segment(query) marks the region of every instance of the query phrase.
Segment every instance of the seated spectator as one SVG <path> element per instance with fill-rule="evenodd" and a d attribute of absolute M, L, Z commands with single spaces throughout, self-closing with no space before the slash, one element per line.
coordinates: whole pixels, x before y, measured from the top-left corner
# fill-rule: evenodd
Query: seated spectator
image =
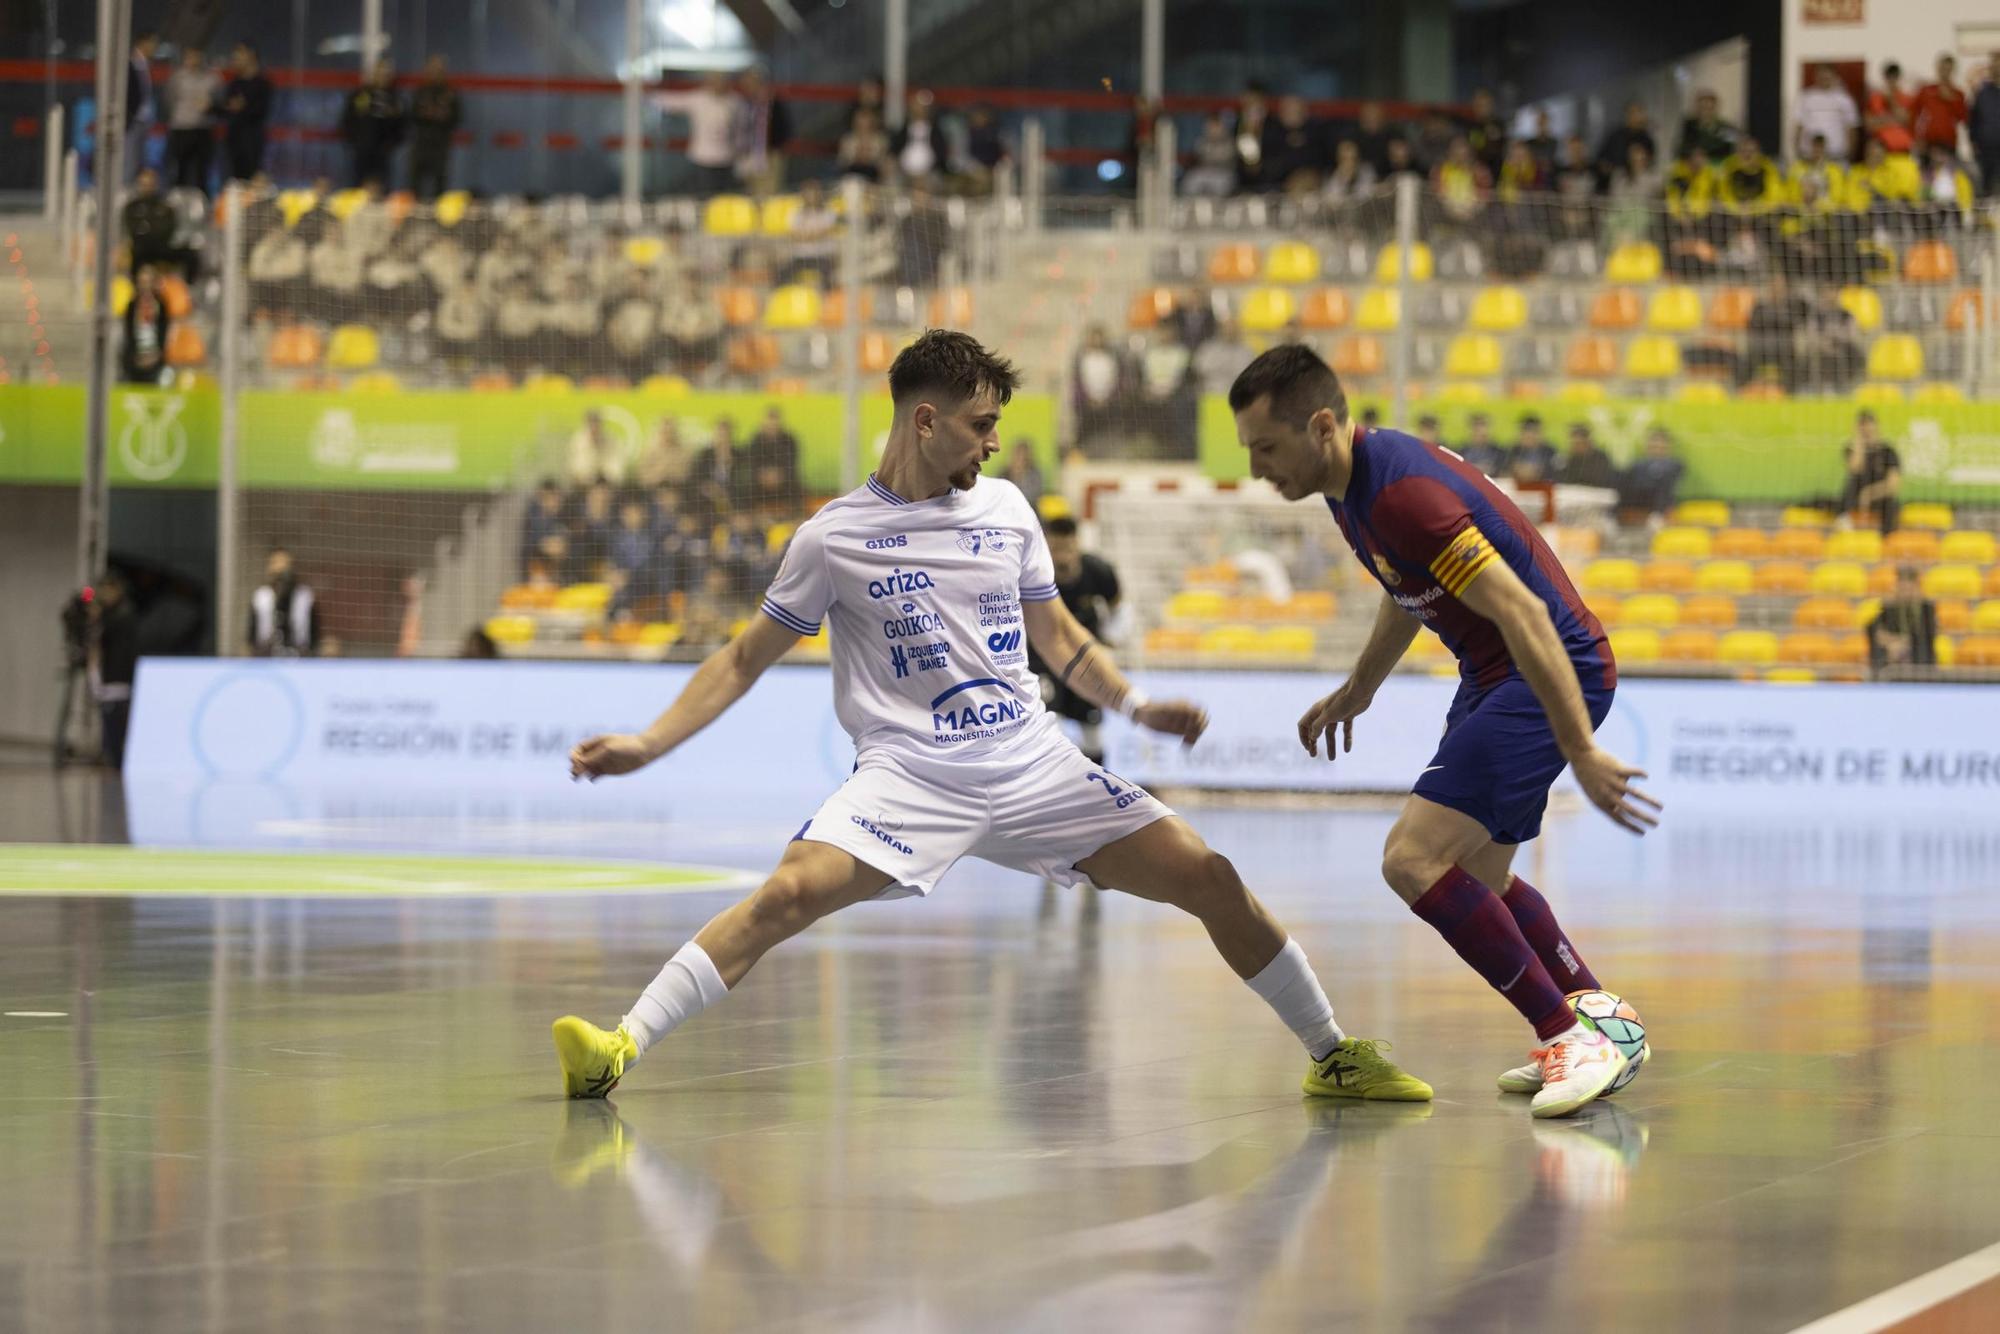
<path fill-rule="evenodd" d="M 1785 195 L 1784 179 L 1775 163 L 1762 153 L 1760 144 L 1753 136 L 1741 136 L 1736 152 L 1723 161 L 1719 169 L 1719 196 L 1725 209 L 1741 215 L 1757 215 L 1771 212 L 1783 202 Z"/>
<path fill-rule="evenodd" d="M 1665 187 L 1665 177 L 1654 161 L 1651 150 L 1643 143 L 1633 142 L 1628 149 L 1626 161 L 1611 172 L 1607 185 L 1606 245 L 1612 247 L 1623 242 L 1648 240 L 1654 236 L 1654 222 Z"/>
<path fill-rule="evenodd" d="M 937 205 L 929 186 L 922 181 L 910 183 L 906 208 L 896 220 L 894 228 L 897 284 L 923 290 L 936 285 L 942 258 L 949 245 L 950 233 L 944 210 Z"/>
<path fill-rule="evenodd" d="M 1753 306 L 1747 324 L 1745 355 L 1738 368 L 1738 384 L 1746 384 L 1755 379 L 1775 379 L 1791 390 L 1799 386 L 1798 342 L 1812 315 L 1810 301 L 1790 288 L 1782 272 L 1773 272 L 1766 289 Z"/>
<path fill-rule="evenodd" d="M 1554 447 L 1544 437 L 1542 421 L 1537 414 L 1527 414 L 1520 419 L 1518 440 L 1508 454 L 1507 460 L 1509 475 L 1516 482 L 1545 480 L 1550 478 L 1555 470 L 1557 459 Z"/>
<path fill-rule="evenodd" d="M 1641 457 L 1634 462 L 1625 476 L 1621 502 L 1624 507 L 1646 511 L 1650 525 L 1661 526 L 1677 500 L 1677 490 L 1686 465 L 1675 455 L 1672 438 L 1664 427 L 1656 426 L 1647 433 Z"/>
<path fill-rule="evenodd" d="M 968 195 L 983 196 L 993 193 L 995 176 L 1011 158 L 1011 151 L 1001 131 L 995 111 L 991 106 L 980 104 L 971 108 L 966 117 L 964 150 L 957 171 L 961 190 Z"/>
<path fill-rule="evenodd" d="M 1865 148 L 1862 162 L 1847 173 L 1847 195 L 1843 206 L 1856 213 L 1883 211 L 1902 213 L 1920 200 L 1923 184 L 1922 175 L 1915 162 L 1908 154 L 1889 154 L 1878 137 L 1869 141 Z"/>
<path fill-rule="evenodd" d="M 1900 514 L 1900 459 L 1892 444 L 1881 437 L 1876 415 L 1870 410 L 1864 409 L 1857 413 L 1855 433 L 1844 449 L 1846 474 L 1840 501 L 1840 511 L 1855 521 L 1878 527 L 1885 536 L 1896 529 Z"/>
<path fill-rule="evenodd" d="M 1839 301 L 1837 287 L 1825 283 L 1810 291 L 1811 312 L 1798 347 L 1798 381 L 1803 387 L 1843 393 L 1851 391 L 1864 369 L 1859 330 L 1853 316 Z"/>
<path fill-rule="evenodd" d="M 1323 128 L 1309 117 L 1305 99 L 1296 95 L 1288 95 L 1280 100 L 1277 117 L 1269 125 L 1264 161 L 1266 179 L 1277 188 L 1288 193 L 1308 193 L 1318 188 L 1322 174 L 1329 163 Z"/>
<path fill-rule="evenodd" d="M 890 132 L 890 153 L 901 179 L 912 184 L 930 180 L 939 174 L 947 158 L 947 143 L 943 125 L 934 113 L 934 97 L 928 90 L 915 90 L 908 95 L 903 125 Z"/>
<path fill-rule="evenodd" d="M 570 561 L 566 569 L 573 575 L 579 573 L 586 582 L 602 579 L 610 556 L 616 524 L 613 489 L 607 482 L 599 481 L 587 487 L 579 514 L 568 531 Z"/>
<path fill-rule="evenodd" d="M 1534 113 L 1533 133 L 1525 139 L 1518 141 L 1524 143 L 1540 165 L 1545 176 L 1553 174 L 1561 148 L 1561 142 L 1553 132 L 1550 113 L 1544 108 L 1537 108 Z"/>
<path fill-rule="evenodd" d="M 573 487 L 588 488 L 599 482 L 622 484 L 626 478 L 628 466 L 622 442 L 609 432 L 599 409 L 586 410 L 583 421 L 569 441 L 567 452 L 567 477 Z"/>
<path fill-rule="evenodd" d="M 670 415 L 661 419 L 652 442 L 641 455 L 633 471 L 637 484 L 650 490 L 665 488 L 676 490 L 686 487 L 695 462 L 694 454 L 682 443 L 678 420 Z"/>
<path fill-rule="evenodd" d="M 160 292 L 158 271 L 150 264 L 139 268 L 135 276 L 134 292 L 123 315 L 124 335 L 120 349 L 121 377 L 125 383 L 161 385 L 169 374 L 165 356 L 170 322 L 165 302 Z"/>
<path fill-rule="evenodd" d="M 1448 151 L 1451 138 L 1461 131 L 1450 118 L 1441 113 L 1434 112 L 1425 117 L 1421 127 L 1411 141 L 1414 155 L 1419 162 L 1432 162 L 1442 160 Z M 1475 157 L 1479 156 L 1475 146 Z"/>
<path fill-rule="evenodd" d="M 1175 294 L 1173 308 L 1162 322 L 1162 327 L 1171 333 L 1178 342 L 1192 352 L 1214 337 L 1219 328 L 1210 294 L 1204 289 L 1190 288 Z"/>
<path fill-rule="evenodd" d="M 1399 136 L 1389 140 L 1386 155 L 1388 170 L 1378 174 L 1384 183 L 1391 184 L 1399 177 L 1408 176 L 1424 179 L 1423 165 L 1416 160 L 1411 146 L 1407 140 Z M 1478 175 L 1483 175 L 1485 171 L 1484 164 L 1478 164 Z"/>
<path fill-rule="evenodd" d="M 619 501 L 617 525 L 610 535 L 608 546 L 608 563 L 621 581 L 628 580 L 648 561 L 656 544 L 652 516 L 649 505 L 641 493 L 629 492 Z"/>
<path fill-rule="evenodd" d="M 840 138 L 837 155 L 842 174 L 855 176 L 871 183 L 882 183 L 893 170 L 889 137 L 882 130 L 879 114 L 871 108 L 862 107 L 855 110 L 849 130 Z"/>
<path fill-rule="evenodd" d="M 1975 193 L 1972 182 L 1962 163 L 1945 148 L 1931 146 L 1923 168 L 1921 194 L 1926 219 L 1931 230 L 1970 224 Z"/>
<path fill-rule="evenodd" d="M 1566 485 L 1616 489 L 1621 481 L 1620 471 L 1610 456 L 1597 446 L 1589 426 L 1581 421 L 1569 426 L 1569 450 L 1557 470 L 1555 480 Z"/>
<path fill-rule="evenodd" d="M 701 581 L 687 599 L 679 645 L 695 650 L 713 649 L 727 643 L 738 609 L 733 597 L 729 572 L 720 565 L 712 565 L 701 575 Z"/>
<path fill-rule="evenodd" d="M 1913 128 L 1916 105 L 1916 92 L 1903 86 L 1903 72 L 1899 63 L 1890 60 L 1883 67 L 1883 84 L 1867 94 L 1864 123 L 1869 142 L 1878 143 L 1887 154 L 1907 154 L 1914 146 Z"/>
<path fill-rule="evenodd" d="M 496 643 L 482 627 L 475 626 L 468 631 L 456 656 L 462 660 L 495 660 L 502 656 Z"/>
<path fill-rule="evenodd" d="M 739 592 L 753 590 L 761 592 L 775 577 L 782 553 L 772 551 L 766 529 L 756 517 L 747 511 L 740 511 L 731 517 L 713 549 L 713 555 L 727 571 L 732 589 Z"/>
<path fill-rule="evenodd" d="M 1794 100 L 1795 125 L 1793 139 L 1793 154 L 1804 157 L 1814 140 L 1823 141 L 1827 152 L 1833 160 L 1844 163 L 1852 158 L 1855 135 L 1861 123 L 1861 117 L 1852 97 L 1831 65 L 1822 64 L 1816 69 L 1812 86 L 1799 93 Z"/>
<path fill-rule="evenodd" d="M 1846 173 L 1843 159 L 1838 160 L 1831 154 L 1829 140 L 1823 135 L 1814 135 L 1787 171 L 1787 184 L 1795 203 L 1804 186 L 1809 182 L 1816 187 L 1819 197 L 1830 200 L 1838 199 L 1846 191 Z"/>
<path fill-rule="evenodd" d="M 1195 162 L 1183 174 L 1180 184 L 1180 194 L 1189 197 L 1221 198 L 1233 193 L 1236 185 L 1236 147 L 1224 118 L 1219 112 L 1212 112 L 1205 117 L 1201 133 L 1193 147 Z"/>
<path fill-rule="evenodd" d="M 748 502 L 751 493 L 752 473 L 736 444 L 733 419 L 721 417 L 714 422 L 712 443 L 697 455 L 689 473 L 691 489 L 689 509 L 706 522 L 719 522 L 735 509 Z"/>
<path fill-rule="evenodd" d="M 1535 156 L 1525 141 L 1515 141 L 1508 146 L 1498 177 L 1496 195 L 1503 204 L 1512 205 L 1530 202 L 1532 197 L 1547 190 L 1549 185 L 1543 164 Z"/>
<path fill-rule="evenodd" d="M 1718 189 L 1718 183 L 1712 160 L 1697 146 L 1689 152 L 1679 155 L 1666 174 L 1664 188 L 1669 211 L 1677 220 L 1696 220 L 1706 218 L 1713 209 Z"/>
<path fill-rule="evenodd" d="M 774 406 L 769 409 L 744 450 L 744 460 L 751 473 L 750 503 L 768 523 L 796 514 L 803 504 L 803 491 L 800 479 L 800 448 L 798 439 L 786 426 L 780 410 Z"/>
<path fill-rule="evenodd" d="M 1878 674 L 1902 667 L 1936 667 L 1937 617 L 1935 603 L 1922 593 L 1920 573 L 1915 566 L 1905 565 L 1898 568 L 1894 592 L 1883 601 L 1877 614 L 1866 627 L 1870 664 Z"/>
<path fill-rule="evenodd" d="M 1465 461 L 1490 478 L 1500 476 L 1506 469 L 1506 451 L 1492 436 L 1490 418 L 1486 412 L 1474 412 L 1468 419 L 1468 437 L 1457 451 Z"/>
<path fill-rule="evenodd" d="M 175 208 L 160 194 L 158 173 L 148 168 L 140 171 L 135 180 L 131 196 L 123 208 L 121 216 L 122 229 L 130 250 L 132 271 L 146 266 L 179 268 L 192 279 L 193 253 L 174 244 L 180 220 Z"/>
<path fill-rule="evenodd" d="M 1431 183 L 1445 217 L 1451 222 L 1466 227 L 1476 225 L 1483 215 L 1491 188 L 1491 179 L 1485 168 L 1473 155 L 1468 141 L 1461 136 L 1454 139 L 1445 161 L 1437 166 L 1432 173 Z"/>
<path fill-rule="evenodd" d="M 1003 475 L 1019 489 L 1032 507 L 1038 507 L 1047 489 L 1046 479 L 1028 437 L 1019 437 L 1010 445 Z"/>
<path fill-rule="evenodd" d="M 524 516 L 519 547 L 519 558 L 522 577 L 526 577 L 531 562 L 543 549 L 545 539 L 552 535 L 566 535 L 565 499 L 559 486 L 553 478 L 546 478 L 539 485 Z"/>
<path fill-rule="evenodd" d="M 1793 200 L 1779 215 L 1778 244 L 1784 270 L 1791 272 L 1820 274 L 1835 282 L 1855 282 L 1861 278 L 1856 236 L 1833 199 L 1821 193 L 1820 176 L 1806 174 L 1797 181 Z"/>
<path fill-rule="evenodd" d="M 1553 175 L 1553 189 L 1563 204 L 1562 218 L 1565 233 L 1575 239 L 1595 235 L 1593 201 L 1600 188 L 1599 173 L 1582 136 L 1572 135 L 1565 142 Z"/>
<path fill-rule="evenodd" d="M 1704 90 L 1697 93 L 1693 113 L 1683 121 L 1675 150 L 1676 158 L 1684 158 L 1696 147 L 1712 162 L 1722 162 L 1736 151 L 1738 132 L 1735 127 L 1721 118 L 1719 98 L 1714 92 Z"/>
<path fill-rule="evenodd" d="M 1231 384 L 1257 354 L 1241 336 L 1240 325 L 1232 319 L 1221 323 L 1213 336 L 1201 345 L 1195 353 L 1194 367 L 1205 395 L 1226 395 Z"/>
<path fill-rule="evenodd" d="M 1329 205 L 1338 206 L 1366 198 L 1373 193 L 1377 184 L 1377 176 L 1373 167 L 1364 159 L 1356 142 L 1351 139 L 1342 139 L 1336 147 L 1333 164 L 1322 185 L 1322 197 Z"/>
<path fill-rule="evenodd" d="M 1487 88 L 1475 89 L 1465 126 L 1465 133 L 1476 157 L 1491 174 L 1497 175 L 1503 160 L 1509 137 L 1506 124 L 1497 112 L 1493 95 Z"/>
<path fill-rule="evenodd" d="M 1075 355 L 1072 370 L 1076 427 L 1080 443 L 1087 449 L 1093 439 L 1115 431 L 1127 402 L 1131 378 L 1125 360 L 1113 345 L 1104 326 L 1093 324 L 1086 331 L 1083 345 Z"/>
<path fill-rule="evenodd" d="M 1440 419 L 1433 414 L 1423 414 L 1416 419 L 1414 434 L 1418 439 L 1433 445 L 1442 445 L 1442 433 Z"/>
<path fill-rule="evenodd" d="M 1233 130 L 1235 157 L 1236 187 L 1240 193 L 1256 193 L 1270 187 L 1263 172 L 1263 161 L 1269 116 L 1265 90 L 1259 83 L 1251 82 L 1239 99 Z"/>
<path fill-rule="evenodd" d="M 1401 131 L 1388 123 L 1383 106 L 1378 102 L 1370 101 L 1362 104 L 1351 140 L 1355 145 L 1361 159 L 1378 179 L 1387 176 L 1391 168 L 1390 144 L 1403 139 Z"/>
<path fill-rule="evenodd" d="M 1602 178 L 1607 180 L 1631 162 L 1631 149 L 1635 146 L 1643 147 L 1650 162 L 1658 160 L 1658 148 L 1650 127 L 1649 116 L 1643 104 L 1635 101 L 1627 104 L 1622 124 L 1608 133 L 1600 144 L 1595 161 Z"/>
<path fill-rule="evenodd" d="M 779 280 L 781 284 L 798 283 L 811 277 L 822 288 L 831 284 L 838 260 L 838 219 L 827 199 L 822 185 L 818 180 L 808 179 L 799 186 L 799 207 L 793 216 L 791 236 Z"/>

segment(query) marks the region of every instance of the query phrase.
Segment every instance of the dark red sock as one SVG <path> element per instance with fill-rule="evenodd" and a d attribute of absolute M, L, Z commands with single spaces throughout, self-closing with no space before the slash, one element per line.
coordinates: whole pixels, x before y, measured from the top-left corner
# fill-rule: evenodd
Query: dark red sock
<path fill-rule="evenodd" d="M 1501 900 L 1487 887 L 1455 865 L 1412 905 L 1412 910 L 1436 929 L 1450 946 L 1533 1025 L 1539 1038 L 1546 1041 L 1569 1029 L 1576 1022 L 1561 988 L 1557 986 Z"/>
<path fill-rule="evenodd" d="M 1554 981 L 1567 993 L 1582 990 L 1599 990 L 1599 982 L 1564 934 L 1548 902 L 1533 886 L 1516 876 L 1512 886 L 1502 899 L 1524 936 Z"/>

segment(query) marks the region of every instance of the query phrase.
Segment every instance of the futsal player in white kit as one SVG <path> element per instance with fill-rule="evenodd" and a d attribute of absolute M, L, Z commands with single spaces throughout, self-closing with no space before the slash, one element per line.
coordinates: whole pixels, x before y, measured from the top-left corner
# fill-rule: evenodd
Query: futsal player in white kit
<path fill-rule="evenodd" d="M 1030 643 L 1079 696 L 1191 745 L 1207 725 L 1202 709 L 1185 701 L 1147 701 L 1063 606 L 1037 516 L 1017 487 L 980 469 L 998 449 L 997 422 L 1018 381 L 1013 366 L 961 332 L 929 331 L 899 355 L 888 372 L 895 416 L 880 466 L 863 487 L 830 502 L 797 529 L 759 615 L 736 639 L 705 661 L 673 704 L 643 733 L 593 737 L 571 752 L 572 774 L 589 779 L 631 772 L 667 754 L 722 713 L 800 638 L 829 625 L 836 714 L 858 749 L 854 774 L 809 818 L 762 887 L 712 919 L 672 957 L 613 1031 L 570 1016 L 552 1026 L 568 1095 L 601 1098 L 667 1033 L 728 994 L 767 951 L 830 913 L 866 899 L 924 895 L 966 854 L 1067 884 L 1085 882 L 1176 905 L 1200 919 L 1224 960 L 1302 1041 L 1311 1060 L 1303 1088 L 1319 1096 L 1428 1101 L 1431 1087 L 1394 1066 L 1374 1041 L 1345 1036 L 1302 950 L 1245 887 L 1231 864 L 1152 795 L 1089 761 L 1060 731 L 1027 664 Z"/>

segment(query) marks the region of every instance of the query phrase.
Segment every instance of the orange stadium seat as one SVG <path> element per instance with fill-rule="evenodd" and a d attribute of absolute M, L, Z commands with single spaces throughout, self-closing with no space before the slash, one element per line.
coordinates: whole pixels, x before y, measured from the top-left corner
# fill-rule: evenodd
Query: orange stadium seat
<path fill-rule="evenodd" d="M 1696 594 L 1683 600 L 1681 606 L 1681 621 L 1686 626 L 1722 629 L 1732 628 L 1737 624 L 1739 616 L 1737 603 L 1733 597 L 1715 594 Z"/>
<path fill-rule="evenodd" d="M 1673 631 L 1662 638 L 1660 657 L 1664 660 L 1683 662 L 1711 662 L 1717 657 L 1718 637 L 1715 631 L 1703 628 L 1690 628 Z"/>
<path fill-rule="evenodd" d="M 1938 536 L 1934 531 L 1900 529 L 1883 538 L 1882 557 L 1892 562 L 1928 564 L 1939 561 L 1942 547 Z"/>
<path fill-rule="evenodd" d="M 1150 630 L 1145 635 L 1144 644 L 1148 654 L 1161 656 L 1192 655 L 1200 649 L 1201 631 L 1193 627 L 1173 626 L 1161 626 Z"/>
<path fill-rule="evenodd" d="M 717 291 L 718 306 L 726 323 L 739 328 L 757 323 L 760 313 L 760 304 L 757 292 L 747 287 L 737 286 L 726 286 Z"/>
<path fill-rule="evenodd" d="M 1745 287 L 1724 287 L 1715 290 L 1709 301 L 1707 312 L 1707 321 L 1709 329 L 1720 332 L 1734 332 L 1746 329 L 1756 301 L 1755 290 Z"/>
<path fill-rule="evenodd" d="M 1777 560 L 1761 563 L 1754 568 L 1753 589 L 1758 594 L 1768 596 L 1802 596 L 1811 591 L 1811 570 L 1799 561 Z"/>
<path fill-rule="evenodd" d="M 964 329 L 974 322 L 972 294 L 968 288 L 961 286 L 939 289 L 932 295 L 928 304 L 928 327 L 950 329 Z"/>
<path fill-rule="evenodd" d="M 1802 560 L 1816 560 L 1822 557 L 1826 544 L 1826 533 L 1821 529 L 1783 527 L 1770 537 L 1769 555 L 1778 558 Z"/>
<path fill-rule="evenodd" d="M 837 288 L 823 294 L 821 305 L 822 327 L 829 329 L 844 328 L 846 319 L 846 296 L 845 291 Z M 859 311 L 861 324 L 868 324 L 874 320 L 876 313 L 876 302 L 874 290 L 863 287 Z"/>
<path fill-rule="evenodd" d="M 272 335 L 267 351 L 267 360 L 273 369 L 302 370 L 316 367 L 323 353 L 323 342 L 317 330 L 308 325 L 288 325 L 279 327 Z"/>
<path fill-rule="evenodd" d="M 867 373 L 880 373 L 886 371 L 895 357 L 895 348 L 887 336 L 878 332 L 870 332 L 863 335 L 860 351 L 861 369 Z"/>
<path fill-rule="evenodd" d="M 1571 342 L 1565 360 L 1566 373 L 1575 377 L 1607 377 L 1617 373 L 1619 366 L 1618 346 L 1612 339 L 1599 335 L 1584 335 Z"/>
<path fill-rule="evenodd" d="M 1903 275 L 1906 280 L 1915 283 L 1944 283 L 1955 280 L 1959 271 L 1956 256 L 1950 245 L 1940 241 L 1920 241 L 1910 247 L 1904 256 Z"/>
<path fill-rule="evenodd" d="M 1367 377 L 1382 374 L 1387 363 L 1381 340 L 1369 335 L 1351 335 L 1340 340 L 1333 349 L 1332 368 L 1342 376 Z"/>
<path fill-rule="evenodd" d="M 1716 557 L 1737 560 L 1757 560 L 1766 558 L 1770 553 L 1771 538 L 1762 530 L 1747 528 L 1727 528 L 1717 532 L 1713 553 Z"/>
<path fill-rule="evenodd" d="M 776 369 L 780 363 L 780 352 L 775 338 L 767 333 L 742 334 L 730 340 L 727 351 L 727 363 L 732 372 L 748 375 L 763 375 Z"/>
<path fill-rule="evenodd" d="M 1127 324 L 1129 329 L 1136 331 L 1151 329 L 1173 312 L 1175 305 L 1172 291 L 1164 287 L 1157 287 L 1135 294 L 1128 308 Z"/>
<path fill-rule="evenodd" d="M 1958 641 L 1956 648 L 1956 661 L 1959 665 L 1979 667 L 2000 667 L 2000 636 L 1974 635 Z"/>
<path fill-rule="evenodd" d="M 1984 304 L 1983 293 L 1977 289 L 1967 289 L 1956 293 L 1948 307 L 1945 324 L 1948 331 L 1956 333 L 1962 332 L 1969 323 L 1978 327 L 1984 320 Z"/>
<path fill-rule="evenodd" d="M 192 324 L 181 322 L 171 325 L 165 349 L 168 364 L 176 368 L 189 368 L 201 366 L 206 360 L 206 347 L 200 331 Z"/>
<path fill-rule="evenodd" d="M 1936 602 L 1935 606 L 1938 628 L 1944 633 L 1961 634 L 1973 629 L 1973 610 L 1970 602 L 1963 599 L 1945 599 Z"/>
<path fill-rule="evenodd" d="M 1589 322 L 1592 329 L 1608 331 L 1623 331 L 1637 328 L 1644 312 L 1638 293 L 1626 288 L 1613 287 L 1599 290 L 1592 299 L 1589 314 Z"/>
<path fill-rule="evenodd" d="M 1696 568 L 1690 561 L 1675 559 L 1654 559 L 1641 567 L 1641 587 L 1647 591 L 1679 594 L 1693 591 L 1696 580 Z"/>
<path fill-rule="evenodd" d="M 1210 282 L 1229 284 L 1254 281 L 1259 275 L 1260 266 L 1257 248 L 1252 244 L 1238 242 L 1219 245 L 1210 257 L 1208 273 Z"/>
<path fill-rule="evenodd" d="M 1855 628 L 1856 616 L 1854 606 L 1847 599 L 1827 597 L 1812 597 L 1800 602 L 1793 612 L 1793 626 L 1802 629 L 1829 630 L 1850 630 Z"/>
<path fill-rule="evenodd" d="M 1788 633 L 1779 641 L 1778 658 L 1788 662 L 1820 664 L 1839 660 L 1839 648 L 1834 637 L 1823 632 L 1807 630 Z"/>
<path fill-rule="evenodd" d="M 1351 304 L 1345 291 L 1334 288 L 1319 288 L 1308 294 L 1300 311 L 1300 321 L 1303 328 L 1319 330 L 1344 327 L 1352 317 Z"/>

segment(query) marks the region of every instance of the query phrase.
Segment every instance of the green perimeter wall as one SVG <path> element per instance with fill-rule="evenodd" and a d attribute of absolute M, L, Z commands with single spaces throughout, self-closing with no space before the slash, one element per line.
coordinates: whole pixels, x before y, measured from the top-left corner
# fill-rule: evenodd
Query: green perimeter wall
<path fill-rule="evenodd" d="M 603 411 L 610 429 L 643 444 L 669 414 L 687 421 L 682 437 L 699 442 L 714 417 L 732 416 L 742 439 L 774 404 L 801 442 L 806 483 L 820 493 L 838 488 L 846 403 L 839 395 L 564 393 L 446 391 L 358 394 L 246 391 L 242 397 L 241 483 L 252 488 L 498 491 L 559 465 L 563 444 L 590 407 Z M 1735 500 L 1795 501 L 1839 490 L 1842 442 L 1851 431 L 1854 405 L 1843 401 L 1701 404 L 1636 400 L 1589 404 L 1496 404 L 1486 407 L 1503 442 L 1513 438 L 1520 416 L 1537 412 L 1559 448 L 1571 421 L 1588 421 L 1600 443 L 1622 462 L 1637 455 L 1646 432 L 1657 423 L 1671 431 L 1689 468 L 1681 494 Z M 113 484 L 207 489 L 216 484 L 220 404 L 214 389 L 177 393 L 120 388 L 112 397 L 110 469 Z M 2000 401 L 1965 404 L 1876 407 L 1884 428 L 1902 453 L 1906 498 L 2000 501 Z M 0 387 L 0 483 L 75 484 L 80 478 L 86 404 L 82 386 Z M 1241 478 L 1246 470 L 1226 401 L 1210 396 L 1200 403 L 1199 438 L 1203 470 L 1220 479 Z M 1016 396 L 1001 425 L 1002 442 L 1030 439 L 1046 466 L 1054 462 L 1056 409 L 1052 396 Z M 886 395 L 869 395 L 862 404 L 864 466 L 871 462 L 891 415 Z M 1473 406 L 1416 402 L 1409 415 L 1436 412 L 1448 442 L 1462 440 Z"/>

